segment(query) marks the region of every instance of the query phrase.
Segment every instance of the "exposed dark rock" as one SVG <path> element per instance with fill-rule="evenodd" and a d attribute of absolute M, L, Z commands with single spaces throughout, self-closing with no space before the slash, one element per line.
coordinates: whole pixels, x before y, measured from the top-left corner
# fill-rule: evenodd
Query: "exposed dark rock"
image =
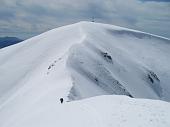
<path fill-rule="evenodd" d="M 148 73 L 148 77 L 151 83 L 154 83 L 154 81 L 150 75 Z"/>
<path fill-rule="evenodd" d="M 102 55 L 104 59 L 108 62 L 113 63 L 112 58 L 108 53 L 101 52 Z"/>
<path fill-rule="evenodd" d="M 162 95 L 162 89 L 160 83 L 160 81 L 158 77 L 153 71 L 149 70 L 148 69 L 147 79 L 148 83 L 149 83 L 151 88 L 156 92 L 159 97 L 163 96 Z"/>

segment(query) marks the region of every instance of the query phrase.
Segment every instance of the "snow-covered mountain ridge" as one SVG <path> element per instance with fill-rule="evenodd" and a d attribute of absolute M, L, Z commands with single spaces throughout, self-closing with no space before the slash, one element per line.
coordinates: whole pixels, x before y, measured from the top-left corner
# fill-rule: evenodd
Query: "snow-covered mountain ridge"
<path fill-rule="evenodd" d="M 97 23 L 83 22 L 78 23 L 54 29 L 20 43 L 0 50 L 0 126 L 9 127 L 15 123 L 25 125 L 18 121 L 24 115 L 23 122 L 34 118 L 34 111 L 44 105 L 49 105 L 48 108 L 58 102 L 61 97 L 65 100 L 74 100 L 92 97 L 100 95 L 126 95 L 130 97 L 154 99 L 170 101 L 170 88 L 169 84 L 170 80 L 170 49 L 170 41 L 169 39 L 142 32 L 116 26 Z M 34 122 L 30 126 L 35 127 Z M 25 115 L 29 110 L 29 115 Z M 74 102 L 78 105 L 79 105 L 79 102 Z M 48 113 L 46 110 L 42 113 Z M 167 109 L 169 108 L 168 103 L 167 103 Z M 170 116 L 166 115 L 166 119 Z M 102 104 L 102 98 L 100 102 Z M 7 121 L 11 121 L 8 124 Z M 81 102 L 84 103 L 83 99 Z"/>
<path fill-rule="evenodd" d="M 93 23 L 81 22 L 79 23 L 55 29 L 25 41 L 22 43 L 5 49 L 0 51 L 0 55 L 1 75 L 0 79 L 1 85 L 0 95 L 2 98 L 4 93 L 9 93 L 16 90 L 19 91 L 23 88 L 23 92 L 25 87 L 34 88 L 31 86 L 38 87 L 40 83 L 49 86 L 60 83 L 64 85 L 66 84 L 72 88 L 68 98 L 73 99 L 79 99 L 98 95 L 109 94 L 119 94 L 142 98 L 151 98 L 168 100 L 170 99 L 169 76 L 170 76 L 169 69 L 169 54 L 170 40 L 151 35 L 115 26 Z M 59 78 L 62 76 L 63 79 Z"/>

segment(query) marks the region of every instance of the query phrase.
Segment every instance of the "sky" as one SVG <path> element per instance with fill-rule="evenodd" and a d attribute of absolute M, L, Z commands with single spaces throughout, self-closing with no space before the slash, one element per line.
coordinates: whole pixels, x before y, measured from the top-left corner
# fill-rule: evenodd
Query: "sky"
<path fill-rule="evenodd" d="M 22 39 L 26 39 L 37 35 L 44 32 L 61 26 L 70 24 L 75 23 L 81 21 L 91 21 L 93 16 L 96 22 L 106 23 L 134 29 L 155 34 L 169 38 L 170 38 L 170 0 L 0 0 L 0 36 L 13 36 L 18 37 Z"/>

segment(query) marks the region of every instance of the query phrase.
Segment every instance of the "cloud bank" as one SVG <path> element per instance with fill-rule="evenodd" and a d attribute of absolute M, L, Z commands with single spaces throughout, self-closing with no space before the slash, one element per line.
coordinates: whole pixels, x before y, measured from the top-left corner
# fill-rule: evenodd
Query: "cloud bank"
<path fill-rule="evenodd" d="M 15 36 L 23 38 L 27 38 L 57 27 L 84 20 L 89 21 L 94 16 L 96 21 L 99 22 L 112 24 L 130 28 L 140 30 L 147 32 L 164 36 L 170 38 L 170 1 L 166 0 L 107 0 L 101 1 L 103 0 L 1 0 L 0 9 L 0 36 Z"/>

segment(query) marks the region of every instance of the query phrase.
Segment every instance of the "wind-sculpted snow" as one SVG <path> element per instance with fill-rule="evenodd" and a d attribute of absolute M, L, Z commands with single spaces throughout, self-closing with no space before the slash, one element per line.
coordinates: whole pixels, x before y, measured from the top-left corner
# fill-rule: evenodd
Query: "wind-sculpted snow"
<path fill-rule="evenodd" d="M 164 40 L 162 41 L 166 42 L 170 43 L 169 39 L 162 38 L 158 36 L 150 34 L 149 34 L 142 32 L 136 31 L 122 30 L 117 30 L 109 29 L 106 31 L 114 36 L 120 36 L 124 35 L 138 38 L 139 39 L 157 39 L 161 41 Z"/>
<path fill-rule="evenodd" d="M 70 92 L 69 98 L 72 100 L 79 98 L 80 99 L 86 97 L 86 98 L 92 96 L 107 94 L 126 95 L 133 97 L 132 96 L 126 89 L 123 85 L 120 84 L 118 80 L 115 79 L 114 75 L 108 70 L 106 65 L 109 64 L 114 67 L 112 59 L 108 54 L 103 52 L 96 48 L 96 53 L 91 46 L 91 48 L 82 44 L 77 44 L 71 48 L 70 54 L 67 62 L 69 67 L 75 72 L 71 73 L 74 83 L 72 90 Z M 83 82 L 82 79 L 80 78 L 84 78 L 83 80 L 87 80 L 92 83 L 87 84 L 87 82 Z M 96 89 L 102 89 L 97 91 L 96 90 Z M 79 75 L 80 73 L 81 77 L 77 75 Z M 88 88 L 92 90 L 89 91 Z"/>
<path fill-rule="evenodd" d="M 109 94 L 123 95 L 127 95 L 131 97 L 156 98 L 162 98 L 162 89 L 160 85 L 160 81 L 157 76 L 154 72 L 150 71 L 142 65 L 131 59 L 123 58 L 127 56 L 115 57 L 118 52 L 124 52 L 119 49 L 115 49 L 115 46 L 111 47 L 108 42 L 108 47 L 102 47 L 101 45 L 106 42 L 104 41 L 100 43 L 95 43 L 92 41 L 88 40 L 88 34 L 86 38 L 81 44 L 77 44 L 71 47 L 69 54 L 68 61 L 67 59 L 67 64 L 71 70 L 71 75 L 74 82 L 73 87 L 70 92 L 70 95 L 68 96 L 71 100 L 85 98 L 98 95 Z M 128 74 L 128 70 L 131 71 L 130 75 Z M 132 89 L 131 86 L 132 84 L 135 84 Z M 111 51 L 106 48 L 110 47 Z M 128 67 L 127 64 L 131 64 Z M 134 80 L 128 80 L 132 78 Z M 99 88 L 101 90 L 95 90 Z M 99 42 L 100 40 L 95 39 Z M 88 82 L 84 80 L 88 80 Z M 91 89 L 90 91 L 87 89 Z M 126 83 L 129 82 L 129 84 Z"/>

